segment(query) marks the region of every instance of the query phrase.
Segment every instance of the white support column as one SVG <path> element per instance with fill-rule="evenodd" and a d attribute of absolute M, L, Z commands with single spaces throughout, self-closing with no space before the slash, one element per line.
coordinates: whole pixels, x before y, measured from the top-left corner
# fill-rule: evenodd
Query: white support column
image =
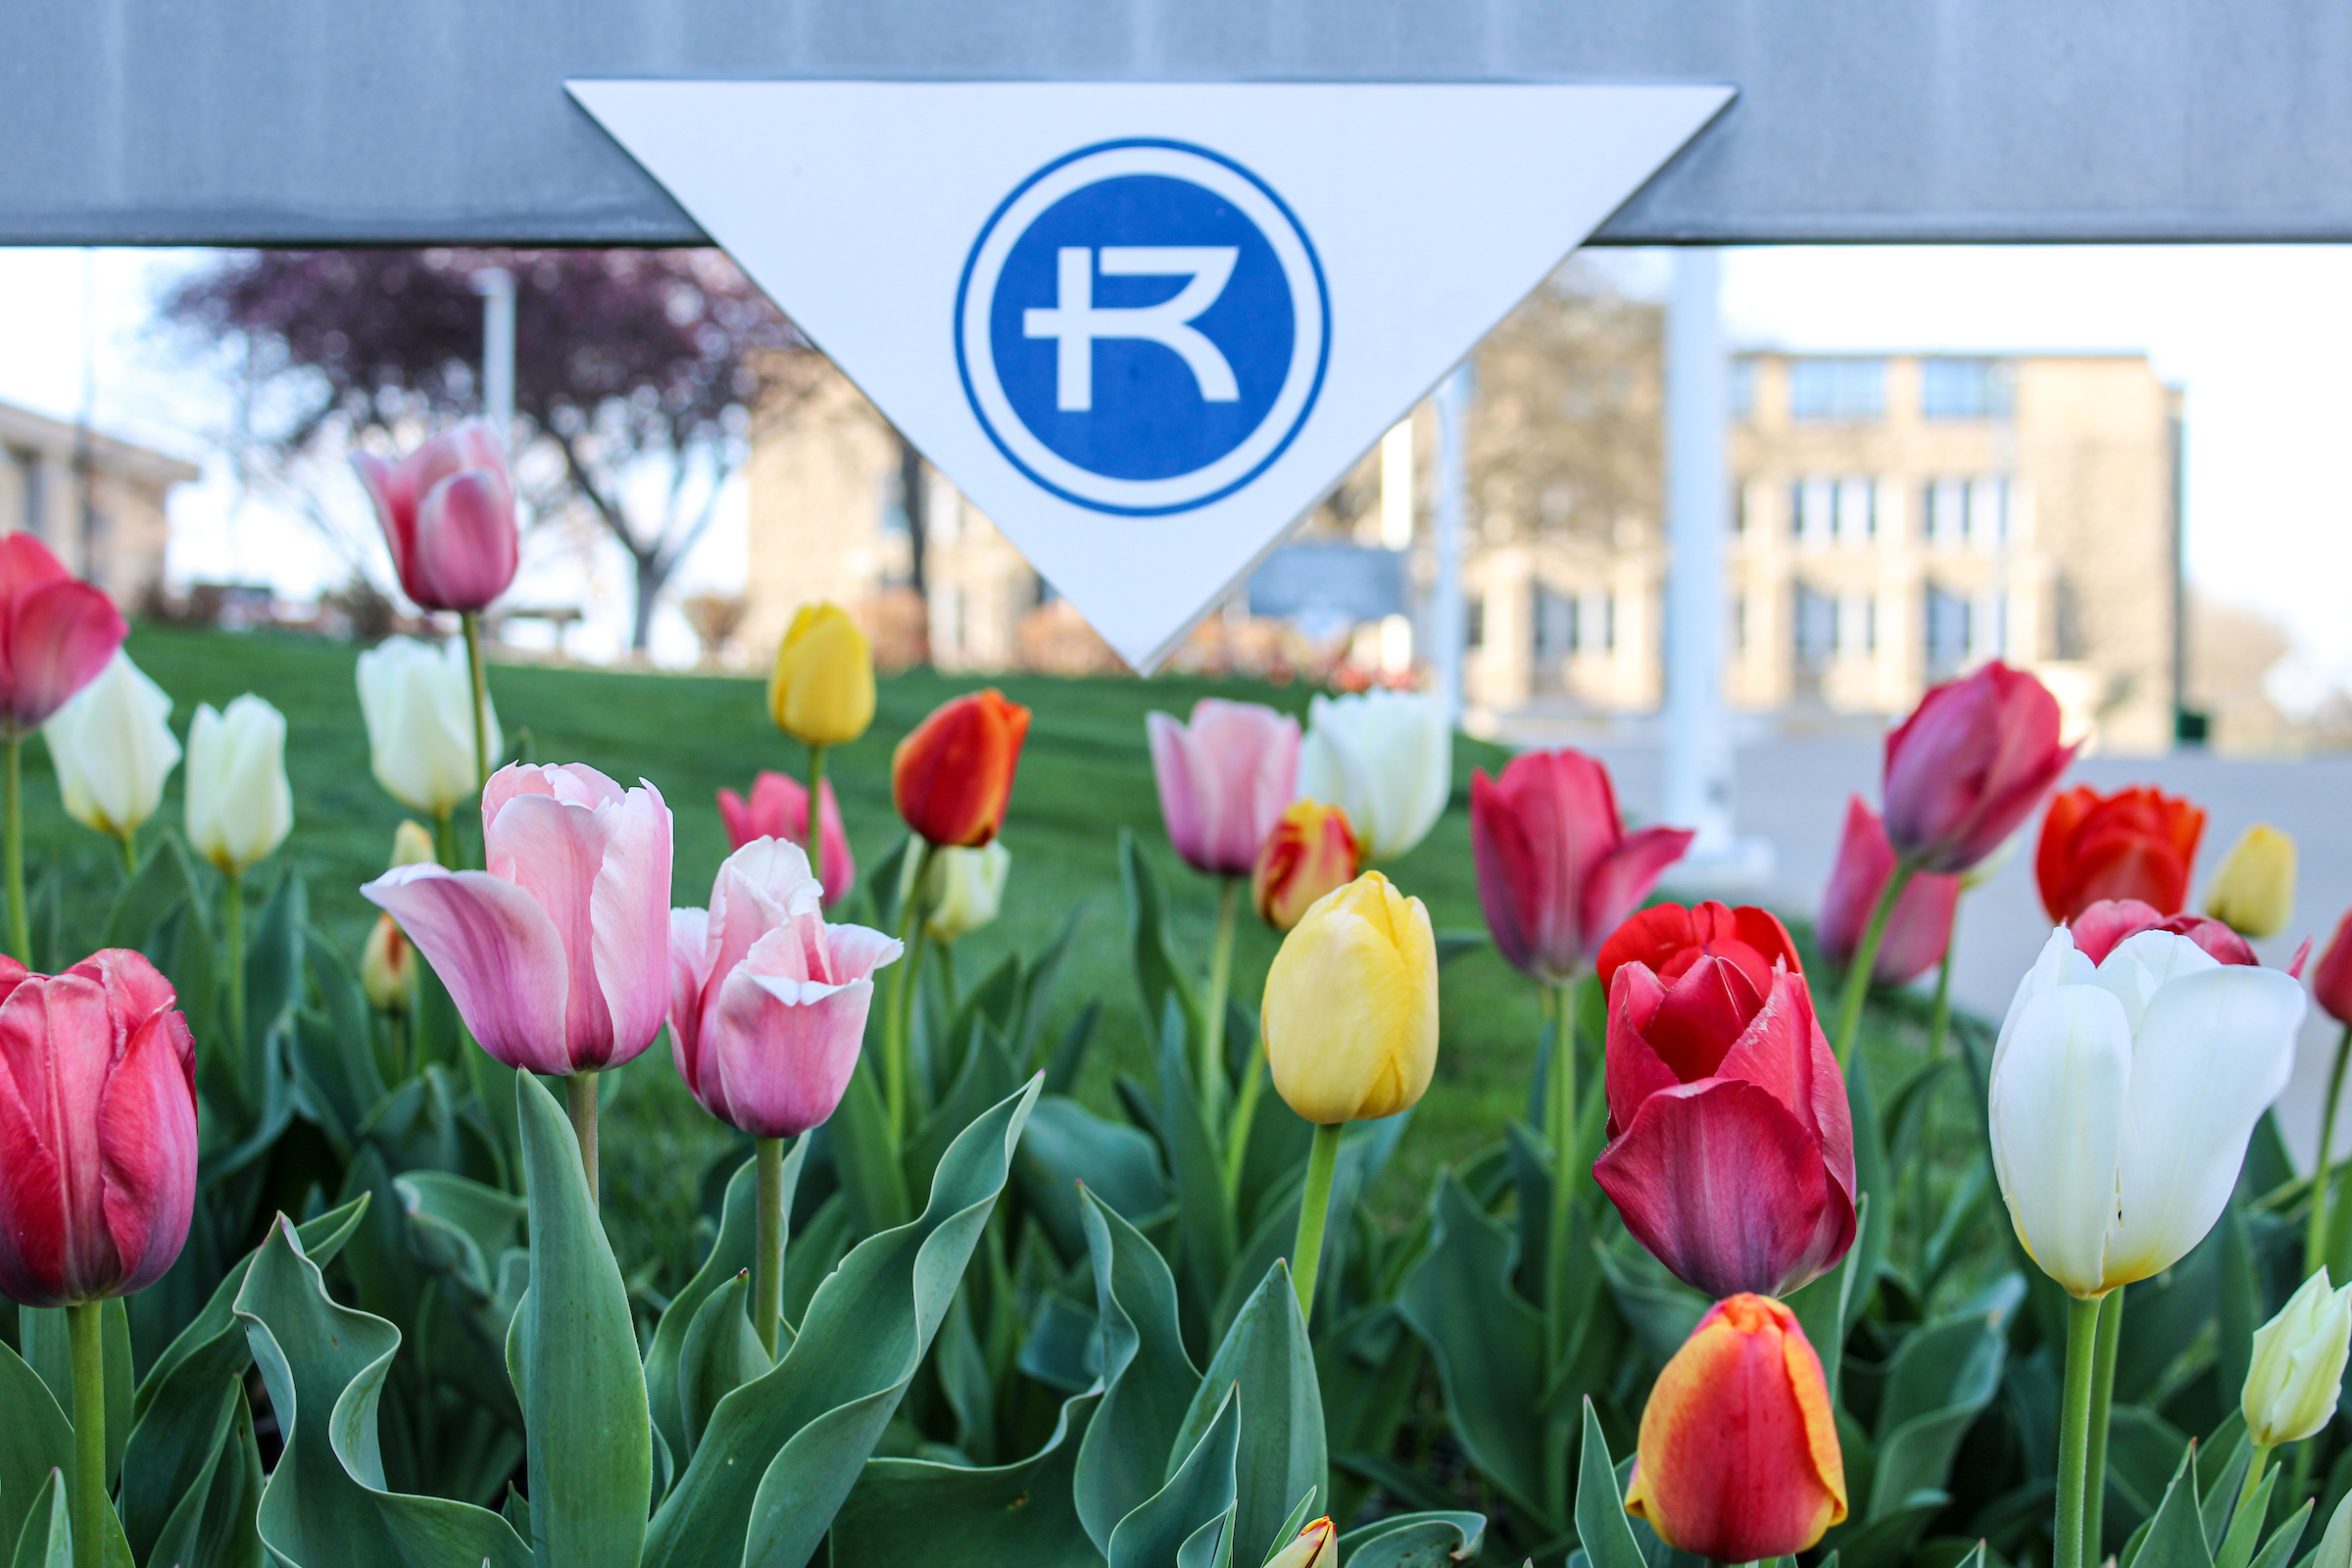
<path fill-rule="evenodd" d="M 476 273 L 472 279 L 475 290 L 484 299 L 484 321 L 482 377 L 484 417 L 503 443 L 512 446 L 514 406 L 515 341 L 515 283 L 512 272 L 493 269 Z"/>
<path fill-rule="evenodd" d="M 1465 422 L 1473 389 L 1473 372 L 1467 360 L 1441 383 L 1436 395 L 1439 427 L 1434 581 L 1428 622 L 1434 688 L 1444 698 L 1449 717 L 1458 724 L 1462 711 L 1462 671 L 1464 625 L 1461 573 L 1463 514 Z"/>

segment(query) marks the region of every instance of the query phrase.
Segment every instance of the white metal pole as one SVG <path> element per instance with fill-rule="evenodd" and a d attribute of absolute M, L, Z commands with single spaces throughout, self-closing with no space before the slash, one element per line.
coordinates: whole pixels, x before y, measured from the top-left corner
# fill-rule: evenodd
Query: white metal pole
<path fill-rule="evenodd" d="M 514 404 L 515 314 L 515 283 L 512 272 L 494 268 L 474 274 L 473 285 L 484 300 L 482 382 L 484 416 L 503 442 L 512 444 Z"/>
<path fill-rule="evenodd" d="M 1444 700 L 1449 718 L 1458 724 L 1462 711 L 1462 666 L 1464 619 L 1461 579 L 1463 514 L 1465 421 L 1473 390 L 1472 368 L 1466 360 L 1441 384 L 1436 397 L 1439 426 L 1434 587 L 1429 618 L 1430 656 L 1436 690 Z"/>
<path fill-rule="evenodd" d="M 1664 816 L 1668 822 L 1696 829 L 1693 858 L 1721 858 L 1732 853 L 1733 758 L 1721 690 L 1726 605 L 1724 556 L 1729 501 L 1725 447 L 1728 428 L 1728 375 L 1720 323 L 1720 257 L 1713 249 L 1690 247 L 1674 252 L 1672 294 L 1666 326 L 1667 575 L 1666 579 Z"/>

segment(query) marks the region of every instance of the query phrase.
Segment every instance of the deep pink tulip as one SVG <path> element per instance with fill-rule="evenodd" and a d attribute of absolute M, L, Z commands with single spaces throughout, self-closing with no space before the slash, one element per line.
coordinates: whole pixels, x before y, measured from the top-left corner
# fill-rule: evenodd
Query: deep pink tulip
<path fill-rule="evenodd" d="M 17 530 L 0 537 L 0 734 L 21 735 L 36 728 L 102 671 L 126 637 L 127 625 L 110 598 L 95 586 L 73 576 L 34 534 Z"/>
<path fill-rule="evenodd" d="M 819 911 L 819 889 L 804 852 L 791 843 L 761 837 L 737 850 L 719 869 L 709 908 L 681 908 L 670 911 L 672 1057 L 685 1084 L 710 1113 L 737 1129 L 767 1139 L 796 1135 L 826 1120 L 839 1102 L 857 1064 L 873 990 L 872 973 L 901 956 L 899 941 L 859 925 L 826 925 Z"/>
<path fill-rule="evenodd" d="M 1693 836 L 1691 830 L 1655 826 L 1624 833 L 1608 772 L 1598 760 L 1572 750 L 1521 754 L 1493 780 L 1481 768 L 1472 774 L 1471 834 L 1482 907 L 1495 946 L 1512 965 L 1547 984 L 1567 981 L 1591 963 L 1603 942 L 1653 888 L 1667 867 L 1682 857 Z"/>
<path fill-rule="evenodd" d="M 1735 959 L 1704 956 L 1668 986 L 1638 960 L 1619 968 L 1610 992 L 1605 1069 L 1609 1142 L 1594 1166 L 1594 1179 L 1618 1208 L 1630 1232 L 1680 1279 L 1719 1298 L 1745 1291 L 1781 1296 L 1836 1265 L 1852 1244 L 1856 1227 L 1853 1137 L 1843 1081 L 1801 976 L 1779 967 L 1761 995 Z"/>
<path fill-rule="evenodd" d="M 1200 871 L 1229 876 L 1250 876 L 1259 849 L 1296 795 L 1300 738 L 1298 721 L 1264 706 L 1208 698 L 1196 703 L 1188 725 L 1158 710 L 1147 715 L 1147 728 L 1158 797 L 1169 837 L 1180 858 Z"/>
<path fill-rule="evenodd" d="M 198 1150 L 193 1040 L 170 983 L 137 952 L 106 949 L 54 977 L 29 973 L 11 959 L 0 958 L 0 1293 L 28 1307 L 51 1307 L 134 1293 L 155 1282 L 176 1260 L 188 1233 L 195 1195 Z"/>
<path fill-rule="evenodd" d="M 497 598 L 513 581 L 519 557 L 514 487 L 502 442 L 486 423 L 476 418 L 431 438 L 404 459 L 389 463 L 366 453 L 355 454 L 351 462 L 371 497 L 404 592 L 427 610 L 479 611 Z"/>
<path fill-rule="evenodd" d="M 493 774 L 482 795 L 487 871 L 451 871 L 430 863 L 400 866 L 361 888 L 363 895 L 392 913 L 449 989 L 461 1015 L 484 1049 L 505 1064 L 555 1076 L 617 1065 L 640 1054 L 662 1029 L 669 995 L 668 928 L 672 855 L 671 813 L 650 782 L 629 791 L 586 764 L 510 765 Z"/>
<path fill-rule="evenodd" d="M 807 847 L 808 793 L 805 786 L 784 773 L 763 769 L 757 775 L 749 801 L 730 788 L 717 791 L 717 803 L 733 848 L 740 849 L 759 838 L 776 838 Z M 834 905 L 846 898 L 855 886 L 856 867 L 831 781 L 820 784 L 821 854 L 825 904 Z"/>
<path fill-rule="evenodd" d="M 1933 688 L 1886 741 L 1883 788 L 1886 832 L 1896 853 L 1924 870 L 1963 872 L 1988 857 L 2039 808 L 2075 756 L 2077 748 L 2060 745 L 2060 712 L 2055 697 L 2034 676 L 1994 660 L 1970 674 Z"/>
<path fill-rule="evenodd" d="M 2127 939 L 2150 929 L 2186 937 L 2220 963 L 2258 966 L 2261 961 L 2245 939 L 2218 919 L 2187 913 L 2167 916 L 2148 904 L 2128 900 L 2101 900 L 2090 905 L 2068 923 L 2077 950 L 2097 965 Z"/>
<path fill-rule="evenodd" d="M 2352 1027 L 2352 911 L 2348 911 L 2339 921 L 2312 976 L 2312 991 L 2322 1009 L 2339 1023 Z"/>
<path fill-rule="evenodd" d="M 1816 925 L 1816 935 L 1825 956 L 1841 968 L 1851 963 L 1897 860 L 1881 820 L 1858 796 L 1850 799 L 1843 834 Z M 1940 963 L 1950 940 L 1962 881 L 1957 873 L 1920 872 L 1911 877 L 1891 911 L 1873 965 L 1872 983 L 1889 986 L 1908 981 Z"/>

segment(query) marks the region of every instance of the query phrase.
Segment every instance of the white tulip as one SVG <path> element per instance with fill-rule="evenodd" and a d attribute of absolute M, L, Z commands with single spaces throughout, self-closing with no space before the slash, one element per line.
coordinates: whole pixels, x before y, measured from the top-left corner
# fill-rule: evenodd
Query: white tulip
<path fill-rule="evenodd" d="M 1367 859 L 1390 860 L 1417 847 L 1446 808 L 1451 786 L 1451 727 L 1442 697 L 1378 689 L 1359 695 L 1313 698 L 1301 747 L 1297 797 L 1344 807 L 1360 836 Z"/>
<path fill-rule="evenodd" d="M 1001 839 L 980 848 L 934 848 L 924 881 L 925 924 L 929 936 L 948 944 L 993 921 L 999 913 L 1011 857 Z M 901 874 L 901 901 L 911 893 L 914 868 L 921 852 L 910 844 Z"/>
<path fill-rule="evenodd" d="M 2090 1298 L 2162 1272 L 2191 1250 L 2215 1224 L 2237 1178 L 2252 1128 L 2287 1082 L 2305 1000 L 2301 985 L 2279 970 L 2219 963 L 2186 938 L 2149 930 L 2121 943 L 2095 969 L 2060 926 L 2017 991 L 1997 1040 L 1987 1091 L 1995 1170 L 2018 1235 L 2036 1264 L 2077 1298 Z"/>
<path fill-rule="evenodd" d="M 2252 1358 L 2241 1400 L 2250 1441 L 2265 1448 L 2307 1438 L 2323 1429 L 2335 1413 L 2352 1340 L 2352 1283 L 2333 1291 L 2325 1268 L 2310 1276 L 2272 1321 L 2254 1332 Z"/>
<path fill-rule="evenodd" d="M 224 873 L 237 874 L 275 851 L 292 826 L 292 798 L 284 767 L 285 718 L 273 706 L 250 692 L 231 701 L 223 712 L 204 704 L 197 709 L 189 733 L 185 773 L 186 830 L 191 846 Z"/>
<path fill-rule="evenodd" d="M 400 803 L 438 817 L 479 797 L 483 781 L 473 743 L 473 698 L 470 671 L 463 644 L 453 640 L 436 649 L 409 637 L 393 637 L 359 656 L 356 681 L 370 745 L 372 770 L 379 783 Z M 494 710 L 485 709 L 486 740 L 494 756 L 504 749 Z"/>
<path fill-rule="evenodd" d="M 119 650 L 100 674 L 57 710 L 42 726 L 68 813 L 89 827 L 118 838 L 128 839 L 158 808 L 168 776 L 180 760 L 182 750 L 168 724 L 172 700 Z"/>

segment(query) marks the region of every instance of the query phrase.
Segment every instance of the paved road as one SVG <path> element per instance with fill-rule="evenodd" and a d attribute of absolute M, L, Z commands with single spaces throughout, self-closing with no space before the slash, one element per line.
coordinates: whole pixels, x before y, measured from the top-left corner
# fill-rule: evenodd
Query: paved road
<path fill-rule="evenodd" d="M 2187 753 L 2157 759 L 2087 758 L 2068 777 L 2107 789 L 2147 782 L 2201 803 L 2209 812 L 2194 894 L 2246 825 L 2264 819 L 2294 836 L 2300 851 L 2300 884 L 2294 920 L 2285 934 L 2257 946 L 2266 962 L 2283 964 L 2306 934 L 2324 948 L 2337 918 L 2352 903 L 2352 758 L 2285 761 L 2229 760 Z M 1785 909 L 1812 912 L 1827 881 L 1848 794 L 1877 802 L 1881 750 L 1874 739 L 1842 738 L 1759 740 L 1738 752 L 1737 830 L 1768 840 L 1776 852 L 1763 899 Z M 2032 880 L 2030 841 L 1963 904 L 1955 991 L 1963 1006 L 1997 1019 L 2049 930 Z M 2299 1158 L 2316 1143 L 2319 1108 L 2337 1027 L 2314 1009 L 2303 1030 L 2295 1077 L 2279 1106 L 2284 1130 Z M 1659 807 L 1660 761 L 1655 745 L 1606 742 L 1586 747 L 1611 764 L 1627 811 L 1653 820 Z M 2339 1150 L 2352 1148 L 2352 1128 L 2339 1134 Z"/>

